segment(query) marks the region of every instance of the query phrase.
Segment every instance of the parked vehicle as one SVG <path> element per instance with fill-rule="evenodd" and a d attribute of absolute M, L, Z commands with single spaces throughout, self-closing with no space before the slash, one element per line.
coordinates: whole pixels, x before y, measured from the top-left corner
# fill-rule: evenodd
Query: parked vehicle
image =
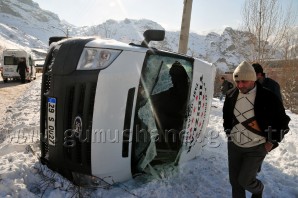
<path fill-rule="evenodd" d="M 42 73 L 44 65 L 44 59 L 36 59 L 35 58 L 34 63 L 36 69 L 36 73 Z"/>
<path fill-rule="evenodd" d="M 2 78 L 2 74 L 3 68 L 0 62 L 0 68 L 1 76 Z"/>
<path fill-rule="evenodd" d="M 17 71 L 17 66 L 20 61 L 21 58 L 25 58 L 26 64 L 28 69 L 26 71 L 25 78 L 29 83 L 32 79 L 36 79 L 36 70 L 33 61 L 31 53 L 21 49 L 5 49 L 3 52 L 3 56 L 2 73 L 1 73 L 3 80 L 5 83 L 9 80 L 15 80 L 20 79 L 20 75 Z"/>
<path fill-rule="evenodd" d="M 163 40 L 165 31 L 149 30 L 144 33 L 145 39 L 141 45 L 123 43 L 113 40 L 105 40 L 97 38 L 71 38 L 52 43 L 45 61 L 42 79 L 40 128 L 41 132 L 41 162 L 74 182 L 79 183 L 88 178 L 95 182 L 104 181 L 110 184 L 127 180 L 155 165 L 171 163 L 179 164 L 197 156 L 202 147 L 213 95 L 215 67 L 208 63 L 189 56 L 148 47 L 148 43 L 152 40 L 158 41 Z M 166 93 L 175 86 L 174 80 L 175 76 L 171 71 L 175 64 L 187 74 L 187 88 L 178 90 L 186 94 L 186 107 L 180 108 L 178 103 L 173 103 L 174 95 L 170 98 Z M 163 101 L 167 105 L 174 104 L 169 110 L 175 112 L 177 109 L 182 117 L 173 122 L 167 118 L 176 113 L 165 116 L 157 96 L 164 96 Z M 161 122 L 171 121 L 175 130 L 163 130 Z M 182 131 L 177 131 L 178 127 Z"/>

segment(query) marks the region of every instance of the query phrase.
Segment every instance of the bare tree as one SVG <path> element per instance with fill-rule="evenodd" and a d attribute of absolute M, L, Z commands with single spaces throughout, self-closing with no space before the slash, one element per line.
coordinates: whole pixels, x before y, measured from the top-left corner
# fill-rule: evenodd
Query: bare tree
<path fill-rule="evenodd" d="M 298 113 L 298 99 L 297 101 L 298 93 L 298 81 L 297 83 L 298 78 L 297 69 L 298 60 L 284 60 L 282 64 L 282 67 L 280 72 L 282 73 L 280 80 L 280 84 L 282 89 L 283 101 L 285 107 L 295 113 Z"/>
<path fill-rule="evenodd" d="M 298 27 L 290 28 L 284 40 L 284 41 L 281 46 L 282 48 L 282 53 L 283 57 L 285 60 L 292 59 L 298 59 L 298 37 L 297 30 L 298 32 Z"/>
<path fill-rule="evenodd" d="M 89 35 L 85 35 L 88 36 L 96 36 L 100 35 L 100 31 L 99 28 L 100 30 L 99 26 L 91 26 L 90 30 Z"/>
<path fill-rule="evenodd" d="M 293 12 L 290 5 L 286 10 L 283 9 L 278 0 L 246 0 L 243 9 L 242 13 L 243 19 L 243 30 L 248 32 L 255 36 L 251 41 L 254 47 L 253 53 L 250 61 L 254 61 L 263 62 L 273 57 L 277 49 L 279 49 L 280 45 L 284 40 L 289 31 L 291 26 L 293 26 L 295 19 L 294 10 Z"/>
<path fill-rule="evenodd" d="M 108 21 L 107 21 L 102 24 L 96 26 L 92 26 L 89 33 L 85 36 L 91 35 L 92 36 L 99 36 L 103 38 L 112 38 L 112 37 L 116 32 L 116 30 L 110 25 Z M 110 21 L 112 21 L 111 19 Z"/>
<path fill-rule="evenodd" d="M 295 113 L 298 113 L 298 99 L 297 101 L 298 93 L 298 75 L 297 71 L 298 67 L 298 47 L 297 42 L 298 44 L 298 39 L 297 34 L 295 29 L 291 29 L 291 31 L 289 31 L 284 43 L 283 43 L 282 47 L 282 51 L 284 58 L 281 70 L 282 75 L 280 84 L 281 84 L 284 103 L 286 107 Z"/>
<path fill-rule="evenodd" d="M 112 30 L 110 26 L 106 21 L 105 23 L 104 23 L 101 25 L 99 27 L 104 30 L 104 38 L 111 38 L 112 34 L 116 32 Z"/>

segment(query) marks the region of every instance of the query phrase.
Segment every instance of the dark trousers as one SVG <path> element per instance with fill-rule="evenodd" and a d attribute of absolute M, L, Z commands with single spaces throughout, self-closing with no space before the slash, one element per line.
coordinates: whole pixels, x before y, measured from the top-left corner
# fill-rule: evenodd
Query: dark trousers
<path fill-rule="evenodd" d="M 230 181 L 232 188 L 232 198 L 245 198 L 245 190 L 255 194 L 262 192 L 264 187 L 261 181 L 256 178 L 258 170 L 262 163 L 267 153 L 267 152 L 263 144 L 254 147 L 248 148 L 243 148 L 236 145 L 230 140 L 228 143 L 228 151 L 229 171 L 229 175 Z"/>
<path fill-rule="evenodd" d="M 26 79 L 25 75 L 26 75 L 24 71 L 24 73 L 22 72 L 18 73 L 20 74 L 21 82 L 24 83 L 25 83 L 25 77 Z"/>

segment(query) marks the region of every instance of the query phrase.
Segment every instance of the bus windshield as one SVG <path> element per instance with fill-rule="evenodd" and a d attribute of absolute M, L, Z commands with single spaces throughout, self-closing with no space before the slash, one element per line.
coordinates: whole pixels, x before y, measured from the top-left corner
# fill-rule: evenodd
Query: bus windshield
<path fill-rule="evenodd" d="M 181 146 L 181 134 L 184 128 L 186 118 L 188 102 L 193 70 L 193 62 L 179 57 L 175 57 L 164 55 L 153 54 L 148 56 L 142 69 L 137 98 L 134 125 L 134 156 L 133 156 L 138 163 L 138 169 L 144 169 L 152 160 L 157 161 L 157 159 L 163 163 L 165 162 L 174 161 Z"/>

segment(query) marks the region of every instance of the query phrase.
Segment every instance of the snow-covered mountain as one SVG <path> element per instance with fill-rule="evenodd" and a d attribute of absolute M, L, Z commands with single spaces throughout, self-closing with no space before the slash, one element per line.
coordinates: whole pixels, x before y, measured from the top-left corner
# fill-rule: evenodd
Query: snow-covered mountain
<path fill-rule="evenodd" d="M 65 36 L 67 33 L 70 36 L 99 36 L 103 38 L 110 38 L 122 41 L 128 43 L 140 43 L 143 38 L 142 34 L 147 29 L 165 29 L 156 22 L 144 19 L 140 20 L 126 19 L 121 21 L 109 20 L 101 24 L 94 26 L 77 27 L 64 21 L 60 20 L 57 14 L 41 9 L 38 4 L 31 0 L 0 0 L 0 56 L 2 51 L 1 49 L 17 47 L 48 49 L 48 38 L 52 36 Z M 252 36 L 244 32 L 234 30 L 231 28 L 226 28 L 221 35 L 213 32 L 206 35 L 199 35 L 195 33 L 191 33 L 189 39 L 189 45 L 188 55 L 194 56 L 215 64 L 221 71 L 230 71 L 249 55 L 247 52 L 251 51 L 252 44 L 249 42 Z M 171 51 L 178 51 L 179 32 L 166 31 L 166 37 L 164 41 L 157 43 L 153 41 L 152 46 Z"/>
<path fill-rule="evenodd" d="M 55 33 L 51 27 L 52 26 L 57 26 L 61 24 L 59 17 L 55 14 L 51 12 L 40 9 L 38 4 L 30 0 L 0 0 L 0 35 L 3 40 L 9 41 L 21 46 L 25 47 L 36 48 L 46 48 L 47 46 L 46 41 L 51 34 L 56 34 L 58 30 Z"/>

